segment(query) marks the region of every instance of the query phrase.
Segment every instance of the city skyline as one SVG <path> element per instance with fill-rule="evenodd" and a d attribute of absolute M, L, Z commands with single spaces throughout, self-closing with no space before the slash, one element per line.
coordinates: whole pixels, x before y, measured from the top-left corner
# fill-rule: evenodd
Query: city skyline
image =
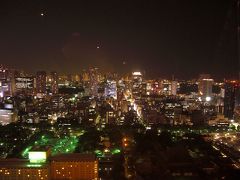
<path fill-rule="evenodd" d="M 127 180 L 196 179 L 240 179 L 240 12 L 240 0 L 197 0 L 146 1 L 127 0 L 103 1 L 29 0 L 5 0 L 0 7 L 0 179 L 53 180 L 51 179 L 94 180 L 100 179 Z"/>
<path fill-rule="evenodd" d="M 145 71 L 148 76 L 155 77 L 175 75 L 180 78 L 193 78 L 202 73 L 209 73 L 218 78 L 236 78 L 238 70 L 236 27 L 236 1 L 219 2 L 215 1 L 192 2 L 190 1 L 180 2 L 175 1 L 159 3 L 126 2 L 108 3 L 104 2 L 90 3 L 72 3 L 40 1 L 24 3 L 19 1 L 3 2 L 3 9 L 1 18 L 3 27 L 0 31 L 1 42 L 0 43 L 1 63 L 17 69 L 23 69 L 29 72 L 35 72 L 41 70 L 62 72 L 76 73 L 91 66 L 96 66 L 106 71 L 113 71 L 124 73 L 136 70 Z"/>
<path fill-rule="evenodd" d="M 53 73 L 55 73 L 60 77 L 70 77 L 79 79 L 79 82 L 83 80 L 86 74 L 90 75 L 92 70 L 95 69 L 97 70 L 99 74 L 103 77 L 104 76 L 108 77 L 109 76 L 115 76 L 115 78 L 120 79 L 130 78 L 134 73 L 141 73 L 143 76 L 145 80 L 169 80 L 176 81 L 174 80 L 181 81 L 191 81 L 196 82 L 204 76 L 206 76 L 215 81 L 221 83 L 231 81 L 237 82 L 239 81 L 237 77 L 232 77 L 228 78 L 222 77 L 221 78 L 213 74 L 207 73 L 202 73 L 194 75 L 194 76 L 182 78 L 181 76 L 176 76 L 175 74 L 171 74 L 158 76 L 150 76 L 144 69 L 143 71 L 139 69 L 140 68 L 134 70 L 122 73 L 115 71 L 103 71 L 105 70 L 98 68 L 100 67 L 88 67 L 77 72 L 72 73 L 68 72 L 58 72 L 54 70 L 45 70 L 43 69 L 30 72 L 25 70 L 26 69 L 17 69 L 1 64 L 0 65 L 0 70 L 4 71 L 4 70 L 11 74 L 15 78 L 36 78 L 39 72 L 40 73 L 45 73 L 47 77 L 43 79 L 47 79 L 52 76 Z"/>

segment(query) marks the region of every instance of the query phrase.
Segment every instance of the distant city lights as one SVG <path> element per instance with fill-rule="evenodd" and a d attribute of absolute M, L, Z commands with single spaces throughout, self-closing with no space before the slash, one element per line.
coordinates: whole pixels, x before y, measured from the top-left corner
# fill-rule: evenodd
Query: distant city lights
<path fill-rule="evenodd" d="M 132 75 L 137 76 L 141 76 L 143 74 L 140 72 L 133 72 Z"/>
<path fill-rule="evenodd" d="M 211 97 L 207 96 L 206 99 L 207 102 L 211 101 Z"/>

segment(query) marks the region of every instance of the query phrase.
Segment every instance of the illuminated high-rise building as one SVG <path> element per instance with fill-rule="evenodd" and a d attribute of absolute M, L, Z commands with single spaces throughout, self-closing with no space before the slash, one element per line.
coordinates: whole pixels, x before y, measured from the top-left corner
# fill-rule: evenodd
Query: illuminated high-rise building
<path fill-rule="evenodd" d="M 58 92 L 58 76 L 57 72 L 52 72 L 50 73 L 51 81 L 51 91 L 53 94 L 57 94 Z"/>
<path fill-rule="evenodd" d="M 230 119 L 233 119 L 234 115 L 234 110 L 236 106 L 239 106 L 240 87 L 239 83 L 238 83 L 234 81 L 229 81 L 225 83 L 225 87 L 224 102 L 224 116 Z"/>
<path fill-rule="evenodd" d="M 0 66 L 0 80 L 7 80 L 8 78 L 8 69 L 1 65 Z"/>
<path fill-rule="evenodd" d="M 7 87 L 2 80 L 1 82 L 0 80 L 0 98 L 3 98 L 5 96 L 5 92 L 7 88 Z"/>
<path fill-rule="evenodd" d="M 68 86 L 69 84 L 68 78 L 67 75 L 59 75 L 58 78 L 58 84 L 61 86 Z"/>
<path fill-rule="evenodd" d="M 171 82 L 170 81 L 165 79 L 166 80 L 162 80 L 160 84 L 161 90 L 161 94 L 166 95 L 171 95 L 172 94 L 171 89 Z"/>
<path fill-rule="evenodd" d="M 89 73 L 85 70 L 83 70 L 82 77 L 82 81 L 85 82 L 89 82 L 90 80 Z"/>
<path fill-rule="evenodd" d="M 142 96 L 141 95 L 141 91 L 142 87 L 143 77 L 141 72 L 133 72 L 132 75 L 132 94 L 134 98 Z"/>
<path fill-rule="evenodd" d="M 81 82 L 80 81 L 80 75 L 76 74 L 68 74 L 67 77 L 67 82 L 68 80 L 69 84 L 73 84 Z"/>
<path fill-rule="evenodd" d="M 116 81 L 112 80 L 107 80 L 105 88 L 105 92 L 104 93 L 106 97 L 113 97 L 111 98 L 117 99 L 117 88 Z"/>
<path fill-rule="evenodd" d="M 7 105 L 10 106 L 10 109 L 6 108 L 2 109 L 0 107 L 0 125 L 6 125 L 16 121 L 16 115 L 11 106 L 13 105 Z"/>
<path fill-rule="evenodd" d="M 177 93 L 177 81 L 172 81 L 171 84 L 171 95 L 174 95 L 174 97 Z"/>
<path fill-rule="evenodd" d="M 1 65 L 0 66 L 0 80 L 1 84 L 0 91 L 0 96 L 12 96 L 12 92 L 13 94 L 12 89 L 11 76 L 9 76 L 9 71 L 10 73 L 9 69 Z"/>
<path fill-rule="evenodd" d="M 39 93 L 43 94 L 46 93 L 46 72 L 44 71 L 38 71 L 36 74 L 36 92 Z"/>
<path fill-rule="evenodd" d="M 15 93 L 18 92 L 23 92 L 31 94 L 33 92 L 34 84 L 34 78 L 32 77 L 15 77 L 14 79 L 14 83 L 11 85 L 15 88 L 13 88 Z"/>
<path fill-rule="evenodd" d="M 74 74 L 72 77 L 72 81 L 75 82 L 80 82 L 81 79 L 79 74 Z"/>
<path fill-rule="evenodd" d="M 99 78 L 98 68 L 90 68 L 89 70 L 90 86 L 90 95 L 95 96 L 97 96 L 98 92 L 98 76 Z"/>
<path fill-rule="evenodd" d="M 214 81 L 213 79 L 201 79 L 199 83 L 199 93 L 204 99 L 209 100 L 209 98 L 213 97 L 212 96 L 212 88 Z"/>

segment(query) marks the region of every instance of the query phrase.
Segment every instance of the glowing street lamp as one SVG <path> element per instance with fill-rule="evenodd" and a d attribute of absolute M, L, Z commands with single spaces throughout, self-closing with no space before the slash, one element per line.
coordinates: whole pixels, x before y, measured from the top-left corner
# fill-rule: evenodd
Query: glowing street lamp
<path fill-rule="evenodd" d="M 206 99 L 207 102 L 211 101 L 211 97 L 207 96 Z"/>

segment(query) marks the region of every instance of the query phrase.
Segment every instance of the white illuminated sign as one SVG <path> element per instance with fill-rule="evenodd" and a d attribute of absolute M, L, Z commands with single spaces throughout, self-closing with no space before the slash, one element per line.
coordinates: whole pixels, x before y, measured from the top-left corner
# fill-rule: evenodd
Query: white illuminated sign
<path fill-rule="evenodd" d="M 30 151 L 28 155 L 29 155 L 29 159 L 31 163 L 38 163 L 45 162 L 47 157 L 46 152 L 44 152 L 38 151 L 40 152 L 36 151 Z"/>
<path fill-rule="evenodd" d="M 17 89 L 32 89 L 33 87 L 33 78 L 24 77 L 20 77 L 15 79 L 16 81 L 15 85 Z"/>
<path fill-rule="evenodd" d="M 141 76 L 142 75 L 141 72 L 133 72 L 132 74 L 135 76 Z"/>

